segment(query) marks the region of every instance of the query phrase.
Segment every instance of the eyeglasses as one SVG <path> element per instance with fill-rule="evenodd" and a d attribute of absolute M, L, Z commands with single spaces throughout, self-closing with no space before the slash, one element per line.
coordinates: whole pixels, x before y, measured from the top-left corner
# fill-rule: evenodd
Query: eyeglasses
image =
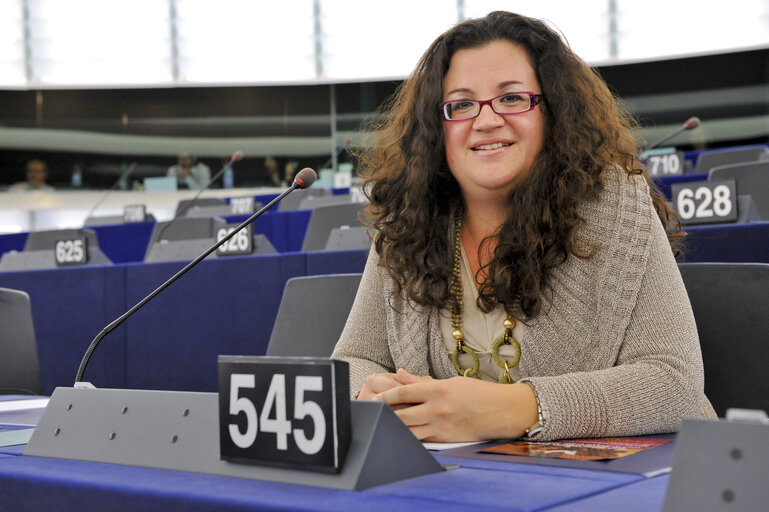
<path fill-rule="evenodd" d="M 483 101 L 465 99 L 446 102 L 440 105 L 441 115 L 446 121 L 461 121 L 471 119 L 477 117 L 480 113 L 483 106 L 489 104 L 495 113 L 502 115 L 511 115 L 523 113 L 533 109 L 536 105 L 540 103 L 544 97 L 540 94 L 535 94 L 528 91 L 521 92 L 509 92 L 494 98 Z"/>

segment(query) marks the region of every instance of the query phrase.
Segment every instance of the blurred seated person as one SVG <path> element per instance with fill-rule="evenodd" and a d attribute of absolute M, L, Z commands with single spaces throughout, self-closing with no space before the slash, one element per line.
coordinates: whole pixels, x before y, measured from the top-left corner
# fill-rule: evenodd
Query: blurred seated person
<path fill-rule="evenodd" d="M 178 189 L 193 189 L 198 190 L 204 188 L 210 180 L 210 170 L 208 166 L 201 162 L 197 162 L 197 158 L 193 155 L 189 153 L 181 153 L 178 157 L 178 163 L 170 167 L 167 172 L 167 176 L 177 176 Z"/>
<path fill-rule="evenodd" d="M 46 163 L 38 159 L 28 161 L 26 173 L 27 180 L 13 184 L 9 189 L 9 191 L 52 191 L 55 189 L 46 183 L 47 175 L 47 167 Z"/>
<path fill-rule="evenodd" d="M 298 172 L 297 167 L 298 169 L 298 162 L 294 160 L 290 160 L 285 164 L 284 171 L 284 187 L 288 184 L 292 183 L 295 176 Z"/>
<path fill-rule="evenodd" d="M 264 162 L 265 168 L 272 184 L 276 186 L 281 186 L 280 174 L 277 161 L 271 155 L 266 155 Z"/>

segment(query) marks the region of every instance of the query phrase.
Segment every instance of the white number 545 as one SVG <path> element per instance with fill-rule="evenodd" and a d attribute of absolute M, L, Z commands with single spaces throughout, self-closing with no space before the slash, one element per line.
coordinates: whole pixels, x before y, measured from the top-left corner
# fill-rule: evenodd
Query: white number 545
<path fill-rule="evenodd" d="M 292 434 L 296 445 L 304 454 L 311 455 L 319 452 L 323 446 L 326 435 L 325 417 L 319 405 L 311 400 L 305 400 L 305 391 L 322 391 L 323 385 L 321 376 L 296 376 L 293 419 L 301 420 L 309 416 L 313 420 L 314 430 L 312 437 L 308 439 L 303 429 L 295 428 L 292 432 L 291 423 L 287 418 L 285 375 L 277 373 L 272 378 L 265 399 L 261 414 L 257 414 L 256 406 L 249 398 L 240 396 L 240 389 L 254 389 L 256 377 L 252 374 L 232 374 L 230 381 L 230 402 L 229 413 L 234 416 L 244 412 L 246 420 L 245 432 L 236 424 L 228 424 L 229 433 L 234 444 L 240 448 L 248 448 L 253 445 L 259 432 L 276 434 L 276 448 L 280 450 L 288 450 L 288 436 Z"/>

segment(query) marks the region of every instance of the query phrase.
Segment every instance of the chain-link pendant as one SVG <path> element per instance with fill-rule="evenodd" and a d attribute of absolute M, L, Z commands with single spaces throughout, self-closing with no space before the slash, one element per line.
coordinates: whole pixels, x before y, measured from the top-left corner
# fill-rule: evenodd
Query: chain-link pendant
<path fill-rule="evenodd" d="M 515 367 L 519 363 L 521 355 L 521 350 L 519 342 L 512 336 L 512 330 L 506 330 L 504 335 L 499 337 L 494 343 L 492 349 L 492 356 L 496 364 L 505 371 L 499 382 L 502 383 L 512 383 L 513 381 L 509 373 L 509 368 Z M 502 360 L 499 355 L 499 350 L 502 344 L 511 345 L 514 349 L 514 354 L 512 360 L 508 361 Z"/>
<path fill-rule="evenodd" d="M 467 377 L 479 377 L 479 360 L 474 350 L 471 348 L 463 344 L 458 344 L 456 349 L 452 352 L 452 361 L 455 368 L 459 375 Z M 473 368 L 462 368 L 459 362 L 459 355 L 460 347 L 462 352 L 470 355 L 473 361 Z"/>

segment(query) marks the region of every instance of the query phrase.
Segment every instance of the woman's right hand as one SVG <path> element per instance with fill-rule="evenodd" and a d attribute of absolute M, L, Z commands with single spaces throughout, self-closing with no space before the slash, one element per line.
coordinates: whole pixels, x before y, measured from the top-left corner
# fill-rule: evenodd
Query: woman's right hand
<path fill-rule="evenodd" d="M 372 400 L 374 396 L 380 393 L 404 385 L 398 381 L 395 373 L 381 373 L 377 374 L 374 374 L 368 377 L 363 387 L 356 397 L 361 400 Z"/>

